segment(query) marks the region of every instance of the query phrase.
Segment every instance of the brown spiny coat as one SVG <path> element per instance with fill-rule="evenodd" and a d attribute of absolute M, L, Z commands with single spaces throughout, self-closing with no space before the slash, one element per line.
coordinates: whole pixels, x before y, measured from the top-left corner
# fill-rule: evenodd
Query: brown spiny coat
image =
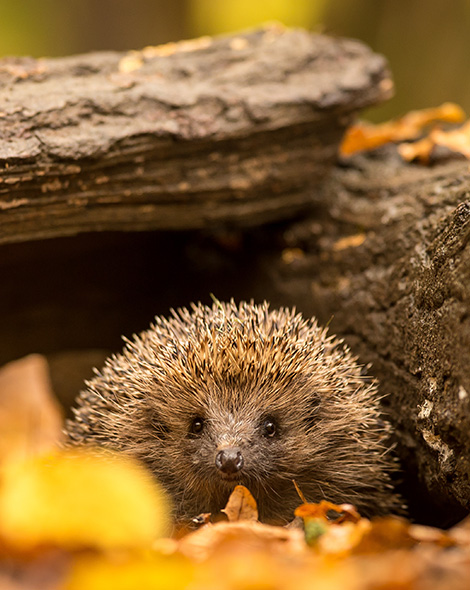
<path fill-rule="evenodd" d="M 96 444 L 125 451 L 141 459 L 152 471 L 173 498 L 176 519 L 191 518 L 202 512 L 216 512 L 223 507 L 233 487 L 239 482 L 249 488 L 257 500 L 261 519 L 267 522 L 286 522 L 293 518 L 293 511 L 300 501 L 293 484 L 294 479 L 309 502 L 317 502 L 324 498 L 334 502 L 354 503 L 365 515 L 384 513 L 399 507 L 399 501 L 390 488 L 389 474 L 395 467 L 384 445 L 390 426 L 381 418 L 376 383 L 361 375 L 361 368 L 342 342 L 319 327 L 314 319 L 306 320 L 289 308 L 271 311 L 267 304 L 215 302 L 212 307 L 199 305 L 177 311 L 168 319 L 157 317 L 152 327 L 127 342 L 122 354 L 111 357 L 79 396 L 74 420 L 68 422 L 67 431 L 72 443 Z M 224 449 L 233 449 L 242 460 L 230 469 L 221 469 L 216 460 Z"/>

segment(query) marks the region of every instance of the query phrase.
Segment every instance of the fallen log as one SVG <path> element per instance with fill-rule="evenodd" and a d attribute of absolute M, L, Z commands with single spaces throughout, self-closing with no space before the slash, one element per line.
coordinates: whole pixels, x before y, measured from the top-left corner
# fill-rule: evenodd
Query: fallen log
<path fill-rule="evenodd" d="M 270 28 L 222 38 L 206 38 L 127 53 L 98 53 L 59 59 L 0 59 L 0 213 L 2 222 L 0 243 L 73 235 L 83 232 L 110 230 L 190 229 L 221 225 L 254 225 L 292 216 L 310 206 L 312 187 L 318 185 L 331 167 L 342 133 L 359 109 L 389 97 L 393 87 L 384 59 L 356 41 L 334 39 L 300 30 Z"/>
<path fill-rule="evenodd" d="M 371 371 L 381 381 L 385 408 L 394 424 L 398 451 L 405 469 L 406 493 L 409 497 L 414 515 L 441 524 L 457 520 L 470 510 L 470 173 L 468 162 L 457 161 L 425 167 L 403 163 L 391 147 L 380 155 L 358 156 L 336 169 L 324 186 L 323 199 L 318 204 L 315 217 L 289 227 L 284 236 L 288 247 L 278 262 L 275 282 L 283 296 L 308 313 L 315 313 L 323 323 L 331 322 L 331 330 L 342 336 L 364 363 L 371 363 Z"/>

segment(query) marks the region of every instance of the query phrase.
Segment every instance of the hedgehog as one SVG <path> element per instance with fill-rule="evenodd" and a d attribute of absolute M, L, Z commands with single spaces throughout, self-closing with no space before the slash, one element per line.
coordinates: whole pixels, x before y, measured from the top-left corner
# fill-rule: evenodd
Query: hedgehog
<path fill-rule="evenodd" d="M 396 468 L 387 445 L 390 425 L 381 415 L 377 383 L 363 374 L 363 368 L 342 341 L 320 326 L 315 318 L 305 319 L 293 309 L 271 310 L 268 303 L 215 303 L 211 307 L 200 304 L 172 311 L 170 317 L 156 317 L 150 328 L 126 342 L 122 353 L 111 356 L 78 396 L 73 418 L 66 427 L 69 443 L 98 446 L 125 452 L 145 463 L 173 501 L 175 522 L 188 522 L 201 513 L 217 513 L 223 508 L 235 486 L 241 484 L 248 488 L 257 502 L 260 521 L 273 524 L 287 523 L 293 519 L 294 510 L 301 502 L 297 488 L 309 502 L 353 503 L 364 516 L 398 511 L 401 503 L 391 486 L 391 475 Z"/>

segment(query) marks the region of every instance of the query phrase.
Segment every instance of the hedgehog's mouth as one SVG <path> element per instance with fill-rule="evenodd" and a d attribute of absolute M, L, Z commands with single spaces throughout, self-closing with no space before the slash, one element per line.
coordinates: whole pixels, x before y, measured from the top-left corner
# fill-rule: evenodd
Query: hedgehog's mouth
<path fill-rule="evenodd" d="M 235 483 L 240 483 L 242 482 L 242 478 L 240 474 L 239 473 L 231 474 L 219 473 L 218 476 L 222 481 L 230 483 L 237 482 Z"/>

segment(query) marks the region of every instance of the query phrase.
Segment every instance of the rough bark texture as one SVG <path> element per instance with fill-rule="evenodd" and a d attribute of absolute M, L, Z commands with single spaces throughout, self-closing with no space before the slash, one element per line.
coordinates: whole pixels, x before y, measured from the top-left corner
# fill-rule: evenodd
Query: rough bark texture
<path fill-rule="evenodd" d="M 405 470 L 405 478 L 414 514 L 440 524 L 458 519 L 470 509 L 470 247 L 470 172 L 468 163 L 456 162 L 425 168 L 401 163 L 391 150 L 383 157 L 357 157 L 347 167 L 337 167 L 326 187 L 315 217 L 289 228 L 285 235 L 289 247 L 278 262 L 275 282 L 287 299 L 331 325 L 332 331 L 343 336 L 364 363 L 372 363 L 372 372 L 381 380 L 385 405 L 395 426 L 398 448 Z"/>
<path fill-rule="evenodd" d="M 215 39 L 208 38 L 126 54 L 100 53 L 61 59 L 6 59 L 0 61 L 0 206 L 1 224 L 0 243 L 75 234 L 85 231 L 201 228 L 222 223 L 250 225 L 291 216 L 310 205 L 312 188 L 325 176 L 333 162 L 342 133 L 358 109 L 388 97 L 393 87 L 384 60 L 356 41 L 332 39 L 298 30 L 270 28 L 240 35 Z"/>

